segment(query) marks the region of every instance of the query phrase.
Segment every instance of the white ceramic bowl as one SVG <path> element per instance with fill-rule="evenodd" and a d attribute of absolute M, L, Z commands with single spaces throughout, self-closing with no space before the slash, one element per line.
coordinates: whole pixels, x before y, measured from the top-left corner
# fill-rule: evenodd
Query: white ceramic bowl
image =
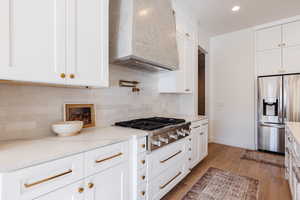
<path fill-rule="evenodd" d="M 63 122 L 58 122 L 52 125 L 52 131 L 57 134 L 57 135 L 62 137 L 71 136 L 78 134 L 79 134 L 83 127 L 83 122 L 81 121 L 65 121 Z"/>

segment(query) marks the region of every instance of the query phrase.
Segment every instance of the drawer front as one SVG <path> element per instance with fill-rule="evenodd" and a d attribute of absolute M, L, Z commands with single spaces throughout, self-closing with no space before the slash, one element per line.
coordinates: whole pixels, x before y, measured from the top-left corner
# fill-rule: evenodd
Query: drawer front
<path fill-rule="evenodd" d="M 4 179 L 3 182 L 8 183 L 4 185 L 4 191 L 6 191 L 7 198 L 3 199 L 14 199 L 27 200 L 35 198 L 42 195 L 79 180 L 84 177 L 84 164 L 83 153 L 78 155 L 54 161 L 40 165 L 28 168 L 12 173 L 4 175 Z"/>
<path fill-rule="evenodd" d="M 188 138 L 186 138 L 179 141 L 153 152 L 149 154 L 148 171 L 149 180 L 153 179 L 154 178 L 163 171 L 167 169 L 171 168 L 179 164 L 179 163 L 183 163 L 187 162 L 187 154 Z"/>
<path fill-rule="evenodd" d="M 94 174 L 99 172 L 128 160 L 128 142 L 122 142 L 124 143 L 120 143 L 104 147 L 91 151 L 85 153 L 85 172 L 87 176 Z"/>
<path fill-rule="evenodd" d="M 191 127 L 192 129 L 196 128 L 200 128 L 204 126 L 208 126 L 208 120 L 207 119 L 205 120 L 195 121 L 191 123 Z"/>
<path fill-rule="evenodd" d="M 137 158 L 138 158 L 137 161 L 137 165 L 138 169 L 141 169 L 146 167 L 148 163 L 147 157 L 147 153 L 145 151 L 144 153 L 140 153 Z"/>
<path fill-rule="evenodd" d="M 149 195 L 149 199 L 154 200 L 159 200 L 183 179 L 188 173 L 188 171 L 185 163 L 182 163 L 184 164 L 174 166 L 170 168 L 162 173 L 156 178 L 154 180 L 150 181 L 148 187 Z"/>
<path fill-rule="evenodd" d="M 142 153 L 146 151 L 147 149 L 147 138 L 145 137 L 143 138 L 138 139 L 137 146 L 138 144 L 137 149 L 137 151 L 140 153 Z"/>

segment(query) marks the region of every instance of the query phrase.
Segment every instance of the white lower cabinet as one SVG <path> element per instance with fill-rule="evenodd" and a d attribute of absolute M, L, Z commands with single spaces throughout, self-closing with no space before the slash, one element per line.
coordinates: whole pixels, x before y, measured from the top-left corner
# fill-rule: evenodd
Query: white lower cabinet
<path fill-rule="evenodd" d="M 191 169 L 193 168 L 208 155 L 208 122 L 207 120 L 203 120 L 198 122 L 192 123 L 191 130 L 191 139 L 190 143 L 191 143 L 189 150 L 190 151 L 189 164 L 189 168 Z"/>
<path fill-rule="evenodd" d="M 97 200 L 101 199 L 110 200 L 129 200 L 129 179 L 128 175 L 129 173 L 128 164 L 126 163 L 124 164 L 118 165 L 108 169 L 98 174 L 92 176 L 86 179 L 86 184 L 85 184 L 87 188 L 85 194 L 85 200 Z"/>
<path fill-rule="evenodd" d="M 40 197 L 35 200 L 85 200 L 84 186 L 84 182 L 82 180 L 71 185 L 65 187 L 56 191 L 50 193 L 46 195 Z"/>

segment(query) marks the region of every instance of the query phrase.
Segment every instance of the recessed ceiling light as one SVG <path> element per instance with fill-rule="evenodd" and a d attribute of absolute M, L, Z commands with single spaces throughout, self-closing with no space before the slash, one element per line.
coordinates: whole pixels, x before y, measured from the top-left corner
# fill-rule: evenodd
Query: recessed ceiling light
<path fill-rule="evenodd" d="M 234 6 L 232 9 L 233 12 L 236 12 L 240 10 L 240 6 Z"/>

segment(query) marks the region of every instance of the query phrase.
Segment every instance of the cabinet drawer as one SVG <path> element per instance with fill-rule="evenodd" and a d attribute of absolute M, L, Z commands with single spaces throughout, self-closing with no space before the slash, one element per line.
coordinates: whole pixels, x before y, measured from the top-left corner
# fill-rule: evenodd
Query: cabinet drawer
<path fill-rule="evenodd" d="M 83 160 L 83 153 L 78 155 L 54 161 L 40 165 L 20 170 L 16 172 L 3 175 L 3 182 L 6 183 L 3 187 L 3 191 L 6 191 L 4 199 L 12 199 L 27 200 L 32 199 L 45 194 L 52 191 L 76 181 L 81 179 L 84 177 Z"/>
<path fill-rule="evenodd" d="M 188 171 L 185 163 L 182 164 L 176 164 L 178 165 L 172 167 L 165 171 L 156 178 L 149 183 L 148 188 L 149 195 L 149 199 L 154 200 L 159 200 L 176 185 L 187 175 Z"/>
<path fill-rule="evenodd" d="M 167 169 L 173 168 L 175 166 L 180 164 L 181 163 L 187 162 L 187 149 L 186 151 L 187 143 L 187 138 L 186 138 L 179 141 L 153 152 L 149 155 L 148 170 L 149 181 L 155 177 L 163 171 Z"/>
<path fill-rule="evenodd" d="M 137 152 L 138 151 L 140 153 L 145 152 L 147 149 L 147 138 L 145 137 L 138 140 Z"/>
<path fill-rule="evenodd" d="M 191 123 L 191 128 L 193 129 L 202 128 L 204 126 L 208 126 L 208 120 L 198 120 L 200 121 L 195 121 Z"/>
<path fill-rule="evenodd" d="M 122 142 L 124 143 L 120 143 L 104 147 L 91 151 L 85 153 L 85 172 L 87 176 L 94 174 L 111 167 L 121 163 L 127 160 L 128 160 L 128 142 Z"/>

